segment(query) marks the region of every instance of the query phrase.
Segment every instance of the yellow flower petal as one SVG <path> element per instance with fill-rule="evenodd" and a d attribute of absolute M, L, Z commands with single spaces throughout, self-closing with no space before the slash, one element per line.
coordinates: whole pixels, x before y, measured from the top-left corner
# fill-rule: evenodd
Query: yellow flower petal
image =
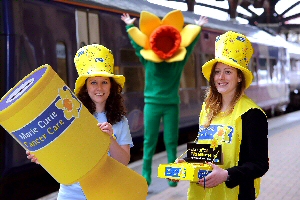
<path fill-rule="evenodd" d="M 173 62 L 182 61 L 184 59 L 187 52 L 185 47 L 179 47 L 179 48 L 175 54 L 170 58 L 166 60 L 165 61 L 169 63 Z"/>
<path fill-rule="evenodd" d="M 73 102 L 74 110 L 77 110 L 80 108 L 80 103 L 75 99 L 73 99 L 72 104 Z M 77 112 L 78 111 L 76 111 L 76 112 Z"/>
<path fill-rule="evenodd" d="M 185 47 L 189 46 L 199 34 L 201 30 L 201 27 L 197 25 L 195 25 L 189 24 L 185 26 L 182 30 L 180 34 L 181 34 L 182 39 L 181 44 L 180 46 Z"/>
<path fill-rule="evenodd" d="M 172 11 L 167 14 L 166 15 L 162 20 L 162 25 L 169 25 L 173 26 L 180 31 L 181 31 L 184 25 L 184 17 L 181 11 L 179 10 L 176 10 Z"/>
<path fill-rule="evenodd" d="M 163 60 L 156 54 L 155 54 L 153 50 L 149 49 L 150 50 L 142 49 L 140 52 L 144 59 L 148 60 L 152 62 L 159 63 L 165 61 Z"/>
<path fill-rule="evenodd" d="M 145 49 L 149 49 L 150 47 L 149 41 L 149 37 L 142 32 L 136 27 L 131 27 L 133 28 L 128 29 L 128 33 L 130 36 L 134 41 L 136 43 L 140 46 L 144 48 Z"/>
<path fill-rule="evenodd" d="M 63 103 L 62 99 L 61 99 L 59 100 L 55 103 L 55 105 L 56 107 L 62 110 L 64 110 L 65 109 Z"/>
<path fill-rule="evenodd" d="M 74 99 L 70 91 L 71 90 L 67 90 L 66 89 L 64 98 L 66 98 L 72 100 Z"/>
<path fill-rule="evenodd" d="M 59 94 L 59 96 L 64 97 L 65 95 L 65 91 L 64 90 L 60 88 L 58 92 Z"/>
<path fill-rule="evenodd" d="M 77 109 L 73 109 L 71 112 L 72 116 L 75 116 L 73 117 L 78 118 L 79 117 L 79 113 L 78 113 Z"/>
<path fill-rule="evenodd" d="M 161 25 L 161 21 L 160 18 L 155 15 L 151 13 L 146 11 L 142 11 L 140 17 L 140 26 L 139 24 L 140 29 L 144 34 L 148 36 L 148 38 L 149 38 L 151 34 L 155 29 Z"/>
<path fill-rule="evenodd" d="M 73 113 L 66 110 L 65 109 L 64 114 L 65 118 L 68 120 L 69 120 L 73 117 Z"/>

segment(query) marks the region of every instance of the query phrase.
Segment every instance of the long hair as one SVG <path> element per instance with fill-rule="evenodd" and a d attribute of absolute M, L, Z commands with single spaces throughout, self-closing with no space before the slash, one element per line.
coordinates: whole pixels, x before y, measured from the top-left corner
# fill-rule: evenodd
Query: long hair
<path fill-rule="evenodd" d="M 113 125 L 122 120 L 122 117 L 126 115 L 126 110 L 124 104 L 124 100 L 121 94 L 122 90 L 122 87 L 111 77 L 109 77 L 111 83 L 110 94 L 107 100 L 106 99 L 105 109 L 107 120 L 107 121 Z M 85 83 L 80 90 L 77 95 L 78 98 L 89 111 L 92 114 L 94 114 L 96 110 L 96 106 L 95 104 L 90 97 L 87 91 L 86 81 Z"/>
<path fill-rule="evenodd" d="M 205 101 L 206 106 L 205 108 L 207 112 L 208 110 L 207 118 L 206 123 L 205 121 L 204 127 L 208 127 L 214 118 L 220 113 L 222 106 L 222 96 L 218 91 L 215 85 L 215 84 L 214 80 L 216 63 L 213 67 L 211 72 L 209 84 L 211 86 L 206 90 Z M 245 77 L 241 70 L 236 68 L 238 77 L 240 77 L 242 81 L 238 83 L 235 93 L 234 97 L 230 103 L 230 108 L 228 112 L 225 114 L 230 114 L 233 110 L 235 105 L 237 102 L 241 97 L 243 95 L 246 88 L 245 81 Z"/>

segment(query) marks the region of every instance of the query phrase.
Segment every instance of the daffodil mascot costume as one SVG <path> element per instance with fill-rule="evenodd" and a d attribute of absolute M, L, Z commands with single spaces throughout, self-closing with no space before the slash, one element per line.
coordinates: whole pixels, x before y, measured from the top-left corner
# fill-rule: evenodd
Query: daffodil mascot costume
<path fill-rule="evenodd" d="M 164 141 L 168 157 L 168 162 L 171 163 L 176 160 L 178 141 L 179 109 L 180 99 L 178 91 L 179 91 L 180 80 L 183 69 L 197 42 L 200 36 L 201 26 L 191 24 L 184 26 L 184 17 L 181 11 L 175 10 L 170 12 L 161 20 L 158 16 L 146 11 L 141 12 L 140 19 L 140 30 L 132 24 L 127 23 L 122 17 L 122 19 L 127 25 L 126 27 L 129 37 L 138 57 L 145 68 L 145 78 L 144 99 L 145 103 L 144 112 L 144 144 L 143 167 L 142 175 L 146 178 L 148 185 L 151 185 L 152 159 L 155 152 L 159 132 L 160 122 L 163 118 L 164 128 Z M 170 181 L 169 185 L 174 187 L 178 184 Z"/>
<path fill-rule="evenodd" d="M 191 182 L 188 194 L 188 200 L 221 200 L 254 199 L 258 196 L 260 188 L 260 177 L 265 174 L 268 169 L 268 141 L 267 137 L 268 131 L 267 119 L 260 107 L 243 93 L 251 84 L 253 76 L 248 66 L 253 53 L 253 49 L 249 40 L 242 34 L 229 31 L 216 38 L 215 47 L 215 58 L 205 63 L 202 67 L 202 71 L 205 77 L 210 83 L 210 92 L 216 97 L 206 98 L 201 111 L 199 121 L 199 128 L 198 143 L 203 144 L 210 144 L 210 148 L 214 149 L 221 146 L 222 156 L 222 162 L 217 165 L 228 172 L 228 177 L 220 184 L 211 186 L 211 188 L 205 188 L 196 184 L 195 182 Z M 217 61 L 242 71 L 242 75 L 238 75 L 241 79 L 237 84 L 235 96 L 233 99 L 233 104 L 229 111 L 225 113 L 221 112 L 211 115 L 218 105 L 222 103 L 222 96 L 219 92 L 220 99 L 217 99 L 217 91 L 213 92 L 213 85 L 217 82 L 212 71 Z M 221 173 L 215 172 L 215 177 L 221 177 Z M 213 178 L 208 175 L 206 181 Z"/>

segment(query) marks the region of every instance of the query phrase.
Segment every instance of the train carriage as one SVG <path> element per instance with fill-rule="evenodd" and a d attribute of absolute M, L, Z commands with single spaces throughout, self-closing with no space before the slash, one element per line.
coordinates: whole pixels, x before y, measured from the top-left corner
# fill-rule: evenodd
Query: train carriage
<path fill-rule="evenodd" d="M 113 1 L 107 0 L 89 1 L 77 0 L 67 1 L 63 0 L 51 1 L 39 0 L 41 1 L 23 0 L 19 1 L 1 0 L 0 5 L 0 13 L 2 17 L 0 23 L 0 47 L 1 53 L 0 62 L 0 93 L 1 97 L 20 80 L 39 66 L 45 64 L 51 65 L 61 78 L 73 89 L 77 75 L 73 60 L 74 55 L 79 48 L 87 44 L 98 43 L 111 49 L 115 58 L 115 74 L 122 74 L 127 78 L 123 93 L 128 111 L 127 115 L 132 136 L 135 144 L 134 148 L 138 148 L 142 145 L 143 129 L 143 112 L 144 100 L 143 93 L 145 76 L 143 67 L 135 54 L 127 35 L 124 22 L 120 18 L 122 13 L 127 12 L 133 17 L 137 18 L 135 25 L 138 26 L 138 19 L 141 11 L 145 10 L 153 13 L 160 17 L 164 17 L 172 9 L 152 4 L 146 1 L 134 0 L 118 0 Z M 204 26 L 201 33 L 201 37 L 184 69 L 181 80 L 179 93 L 181 98 L 180 113 L 180 128 L 198 124 L 198 117 L 208 83 L 202 75 L 201 65 L 214 57 L 214 44 L 216 36 L 230 30 L 245 34 L 252 41 L 255 52 L 250 67 L 254 75 L 254 80 L 247 92 L 270 116 L 284 110 L 290 101 L 289 75 L 291 70 L 290 55 L 299 59 L 293 60 L 292 70 L 300 71 L 299 62 L 300 51 L 289 51 L 290 45 L 281 38 L 268 33 L 258 28 L 229 21 L 221 21 L 214 19 L 209 19 L 209 23 Z M 34 199 L 58 189 L 58 183 L 40 166 L 31 163 L 26 157 L 24 149 L 1 127 L 0 132 L 0 175 L 0 199 Z M 193 23 L 199 16 L 189 12 L 183 12 L 186 24 Z"/>
<path fill-rule="evenodd" d="M 289 96 L 289 103 L 286 110 L 287 113 L 292 112 L 296 110 L 300 110 L 300 82 L 299 84 L 300 78 L 300 53 L 299 55 L 300 49 L 300 44 L 294 43 L 288 43 L 288 53 L 290 61 L 290 72 L 288 77 L 289 83 L 289 87 L 290 91 Z"/>

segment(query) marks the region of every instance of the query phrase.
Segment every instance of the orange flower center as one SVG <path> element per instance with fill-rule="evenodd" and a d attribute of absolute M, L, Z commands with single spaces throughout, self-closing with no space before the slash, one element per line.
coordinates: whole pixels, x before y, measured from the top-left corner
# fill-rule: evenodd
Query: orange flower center
<path fill-rule="evenodd" d="M 218 131 L 218 136 L 222 136 L 224 134 L 224 130 L 222 129 Z"/>
<path fill-rule="evenodd" d="M 68 99 L 63 99 L 63 104 L 65 108 L 69 111 L 71 111 L 73 107 L 72 101 Z"/>
<path fill-rule="evenodd" d="M 167 59 L 173 56 L 174 54 L 178 49 L 180 45 L 181 41 L 181 36 L 179 31 L 175 28 L 174 27 L 165 25 L 166 26 L 160 26 L 154 30 L 150 37 L 150 44 L 151 48 L 159 57 L 163 59 Z"/>

